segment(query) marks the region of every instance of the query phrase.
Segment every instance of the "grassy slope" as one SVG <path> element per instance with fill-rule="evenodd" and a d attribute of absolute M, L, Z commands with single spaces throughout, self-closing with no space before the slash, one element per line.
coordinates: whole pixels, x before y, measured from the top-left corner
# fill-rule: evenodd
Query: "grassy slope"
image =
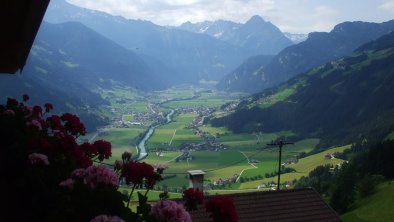
<path fill-rule="evenodd" d="M 377 192 L 370 196 L 357 201 L 351 211 L 341 216 L 342 220 L 346 222 L 357 222 L 388 221 L 393 221 L 394 215 L 393 207 L 394 205 L 394 182 L 388 182 L 381 184 L 378 188 Z"/>
<path fill-rule="evenodd" d="M 271 173 L 277 171 L 278 166 L 277 161 L 278 157 L 278 153 L 277 148 L 273 148 L 268 150 L 264 150 L 260 153 L 250 152 L 246 152 L 244 153 L 251 159 L 262 161 L 254 165 L 258 168 L 253 169 L 245 170 L 242 176 L 245 177 L 252 177 L 260 175 L 263 176 L 267 173 Z M 295 143 L 295 145 L 287 146 L 283 149 L 283 153 L 282 154 L 283 160 L 290 158 L 297 154 L 301 152 L 309 152 L 319 143 L 319 139 L 305 139 Z"/>
<path fill-rule="evenodd" d="M 281 182 L 289 181 L 290 182 L 303 176 L 307 176 L 309 173 L 311 171 L 318 166 L 323 165 L 330 164 L 335 165 L 344 161 L 340 159 L 330 159 L 328 160 L 323 157 L 327 153 L 341 152 L 350 147 L 348 146 L 340 147 L 330 149 L 304 158 L 300 159 L 298 163 L 289 165 L 287 166 L 293 168 L 297 171 L 296 172 L 283 174 L 281 176 Z M 251 188 L 255 188 L 262 183 L 277 182 L 277 176 L 269 178 L 265 178 L 261 180 L 257 180 L 244 183 L 241 184 L 240 188 L 242 189 Z"/>
<path fill-rule="evenodd" d="M 394 140 L 394 132 L 392 132 L 385 138 L 389 140 Z"/>

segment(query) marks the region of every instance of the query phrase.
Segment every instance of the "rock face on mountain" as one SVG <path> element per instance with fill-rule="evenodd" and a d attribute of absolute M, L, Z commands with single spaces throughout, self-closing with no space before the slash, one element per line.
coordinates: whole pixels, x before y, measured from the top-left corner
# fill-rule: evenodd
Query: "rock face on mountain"
<path fill-rule="evenodd" d="M 394 130 L 394 100 L 388 99 L 390 95 L 394 95 L 394 31 L 390 34 L 385 35 L 375 41 L 366 44 L 359 48 L 351 55 L 318 67 L 291 79 L 278 87 L 265 90 L 243 101 L 236 112 L 226 117 L 211 120 L 214 126 L 225 126 L 236 132 L 274 132 L 290 130 L 301 136 L 322 138 L 327 142 L 331 140 L 339 143 L 353 141 L 363 135 L 373 135 L 383 139 Z"/>
<path fill-rule="evenodd" d="M 193 24 L 189 22 L 183 24 L 178 28 L 193 32 L 207 34 L 218 39 L 225 41 L 231 44 L 242 48 L 252 55 L 275 55 L 287 46 L 292 45 L 292 42 L 275 26 L 271 23 L 263 20 L 260 16 L 255 15 L 248 20 L 245 24 L 236 23 L 222 20 L 211 22 L 202 22 Z"/>
<path fill-rule="evenodd" d="M 218 88 L 231 91 L 240 90 L 254 93 L 276 85 L 298 74 L 306 71 L 314 67 L 350 54 L 354 50 L 361 45 L 367 42 L 375 39 L 394 30 L 394 20 L 382 23 L 352 22 L 347 22 L 339 24 L 329 33 L 320 32 L 310 33 L 308 39 L 296 45 L 290 46 L 283 50 L 267 65 L 263 60 L 261 66 L 253 70 L 249 74 L 247 78 L 238 79 L 238 81 L 227 82 L 232 77 L 226 77 L 218 83 Z M 249 86 L 246 88 L 239 87 L 240 85 Z M 252 65 L 256 68 L 256 63 Z M 233 73 L 228 74 L 233 76 Z"/>

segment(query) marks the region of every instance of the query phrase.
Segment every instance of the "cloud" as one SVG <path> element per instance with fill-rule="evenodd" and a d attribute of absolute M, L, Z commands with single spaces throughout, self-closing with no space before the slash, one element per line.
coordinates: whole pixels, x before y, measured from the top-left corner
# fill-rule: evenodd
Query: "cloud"
<path fill-rule="evenodd" d="M 115 15 L 119 15 L 131 19 L 137 19 L 148 20 L 160 25 L 179 25 L 187 21 L 194 22 L 199 22 L 209 20 L 211 21 L 220 19 L 243 23 L 247 21 L 252 15 L 259 15 L 277 26 L 283 31 L 297 33 L 308 33 L 312 31 L 329 31 L 337 24 L 346 21 L 355 21 L 355 20 L 379 22 L 388 20 L 393 18 L 394 6 L 394 0 L 363 0 L 363 4 L 358 0 L 277 0 L 66 0 L 71 3 L 83 7 L 103 11 Z"/>
<path fill-rule="evenodd" d="M 386 10 L 390 12 L 394 13 L 394 1 L 391 1 L 387 2 L 383 4 L 382 4 L 377 8 L 381 9 Z"/>
<path fill-rule="evenodd" d="M 120 15 L 132 19 L 140 19 L 149 20 L 157 24 L 164 25 L 179 25 L 182 23 L 187 21 L 198 22 L 206 20 L 212 20 L 223 19 L 237 21 L 245 21 L 253 15 L 257 14 L 263 16 L 267 11 L 272 10 L 274 4 L 274 0 L 187 0 L 104 0 L 67 0 L 71 3 L 82 7 L 104 11 L 111 14 Z"/>

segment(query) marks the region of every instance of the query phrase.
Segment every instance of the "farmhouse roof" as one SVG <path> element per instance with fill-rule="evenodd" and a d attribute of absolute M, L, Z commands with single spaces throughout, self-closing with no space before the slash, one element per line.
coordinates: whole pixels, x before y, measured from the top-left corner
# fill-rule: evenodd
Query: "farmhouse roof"
<path fill-rule="evenodd" d="M 1 1 L 0 6 L 0 29 L 1 33 L 0 38 L 0 73 L 8 73 L 12 74 L 17 72 L 18 70 L 22 70 L 25 64 L 32 45 L 50 0 L 9 0 L 7 1 Z"/>
<path fill-rule="evenodd" d="M 296 221 L 311 222 L 336 222 L 341 220 L 336 212 L 324 202 L 319 194 L 313 188 L 307 188 L 303 189 L 298 189 L 274 191 L 240 193 L 224 195 L 233 199 L 238 213 L 240 222 L 269 222 L 273 221 L 278 222 L 292 222 Z M 204 207 L 200 206 L 198 210 L 190 212 L 193 222 L 207 222 L 212 221 Z"/>

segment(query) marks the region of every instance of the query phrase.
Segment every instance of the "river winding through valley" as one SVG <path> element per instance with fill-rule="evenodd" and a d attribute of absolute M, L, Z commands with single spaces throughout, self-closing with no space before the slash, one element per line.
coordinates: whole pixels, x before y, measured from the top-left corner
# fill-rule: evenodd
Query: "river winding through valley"
<path fill-rule="evenodd" d="M 143 138 L 137 145 L 138 155 L 136 159 L 137 160 L 141 160 L 147 157 L 148 153 L 147 153 L 145 145 L 148 139 L 153 135 L 155 128 L 156 128 L 162 125 L 160 124 L 152 126 L 151 126 L 148 131 Z M 172 117 L 175 112 L 176 111 L 172 110 L 168 113 L 166 117 L 167 121 L 166 124 L 172 121 Z"/>

